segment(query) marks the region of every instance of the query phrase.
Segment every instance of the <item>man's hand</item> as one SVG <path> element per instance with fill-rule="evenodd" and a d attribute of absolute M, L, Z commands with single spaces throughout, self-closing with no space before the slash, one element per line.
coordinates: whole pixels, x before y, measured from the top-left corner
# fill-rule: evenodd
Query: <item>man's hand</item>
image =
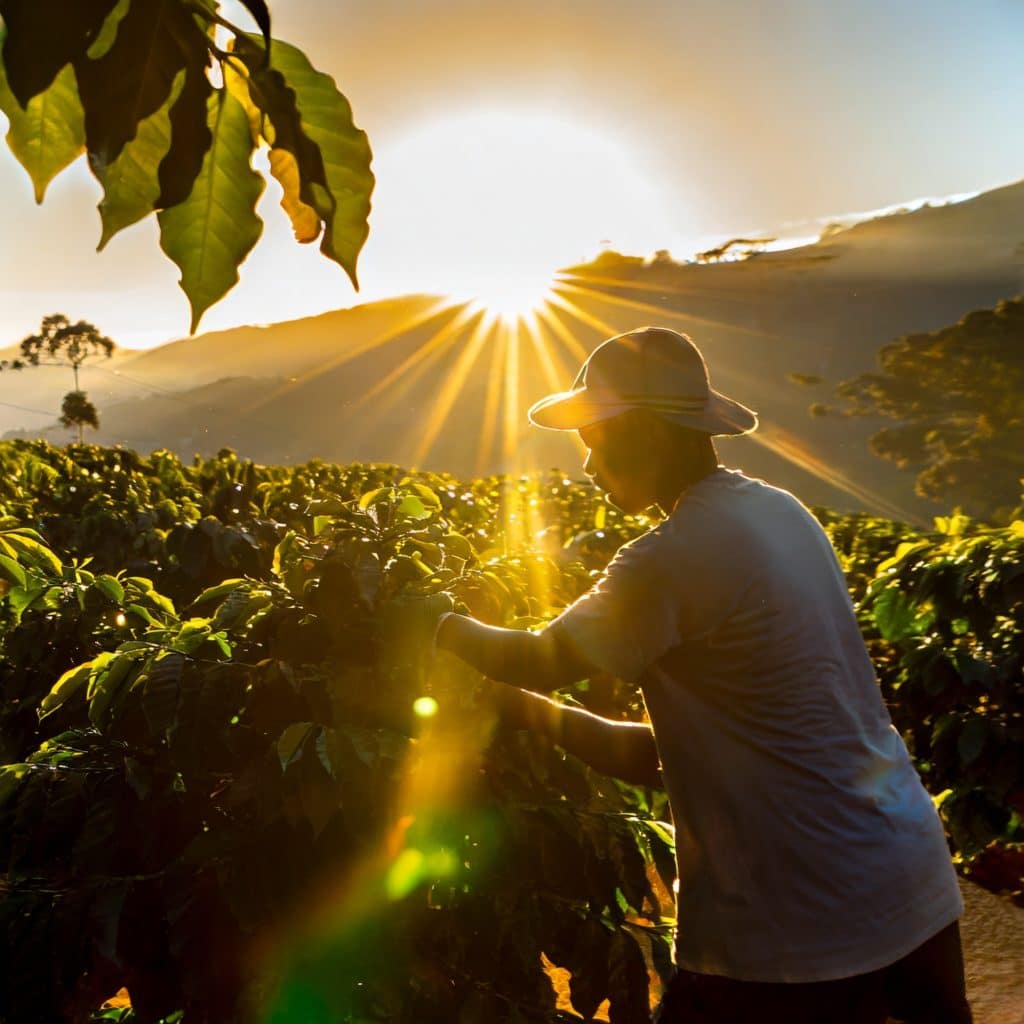
<path fill-rule="evenodd" d="M 389 602 L 381 609 L 380 624 L 381 667 L 386 677 L 395 680 L 405 679 L 420 690 L 425 684 L 436 649 L 436 637 L 441 620 L 455 609 L 452 596 L 446 592 L 427 595 L 400 595 Z"/>

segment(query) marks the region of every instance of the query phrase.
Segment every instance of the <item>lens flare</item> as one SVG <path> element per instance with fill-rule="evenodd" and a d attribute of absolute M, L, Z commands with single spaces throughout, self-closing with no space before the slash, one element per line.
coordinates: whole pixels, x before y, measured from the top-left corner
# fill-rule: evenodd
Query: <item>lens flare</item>
<path fill-rule="evenodd" d="M 429 696 L 424 696 L 415 700 L 413 704 L 413 711 L 416 716 L 423 718 L 429 718 L 435 716 L 439 710 L 439 706 L 436 700 Z"/>

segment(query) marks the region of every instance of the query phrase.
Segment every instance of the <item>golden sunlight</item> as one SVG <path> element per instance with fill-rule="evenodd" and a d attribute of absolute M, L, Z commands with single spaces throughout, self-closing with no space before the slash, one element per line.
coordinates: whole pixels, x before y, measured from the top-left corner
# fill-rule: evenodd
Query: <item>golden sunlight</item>
<path fill-rule="evenodd" d="M 589 260 L 607 245 L 626 251 L 653 251 L 664 237 L 669 206 L 661 186 L 624 143 L 592 122 L 542 109 L 482 106 L 426 120 L 403 136 L 379 145 L 374 159 L 381 199 L 375 206 L 364 277 L 407 281 L 419 293 L 447 294 L 457 301 L 474 301 L 490 313 L 508 320 L 537 308 L 553 286 L 557 269 Z"/>

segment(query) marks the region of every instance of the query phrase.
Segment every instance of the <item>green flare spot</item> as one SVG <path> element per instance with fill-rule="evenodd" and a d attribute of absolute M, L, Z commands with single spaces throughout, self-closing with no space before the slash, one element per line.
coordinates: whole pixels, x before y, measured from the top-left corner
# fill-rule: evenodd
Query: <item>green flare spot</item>
<path fill-rule="evenodd" d="M 389 869 L 386 879 L 385 885 L 388 898 L 392 900 L 399 900 L 405 897 L 419 884 L 423 877 L 424 857 L 420 850 L 413 848 L 407 848 L 399 854 Z"/>

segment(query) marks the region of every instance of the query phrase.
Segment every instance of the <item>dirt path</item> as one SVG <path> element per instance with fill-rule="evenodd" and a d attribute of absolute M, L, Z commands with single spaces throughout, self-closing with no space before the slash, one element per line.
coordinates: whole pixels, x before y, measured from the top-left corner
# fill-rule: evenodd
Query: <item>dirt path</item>
<path fill-rule="evenodd" d="M 961 880 L 961 885 L 966 911 L 961 921 L 961 936 L 964 949 L 967 986 L 975 1024 L 1024 1024 L 1024 910 L 970 882 Z"/>

